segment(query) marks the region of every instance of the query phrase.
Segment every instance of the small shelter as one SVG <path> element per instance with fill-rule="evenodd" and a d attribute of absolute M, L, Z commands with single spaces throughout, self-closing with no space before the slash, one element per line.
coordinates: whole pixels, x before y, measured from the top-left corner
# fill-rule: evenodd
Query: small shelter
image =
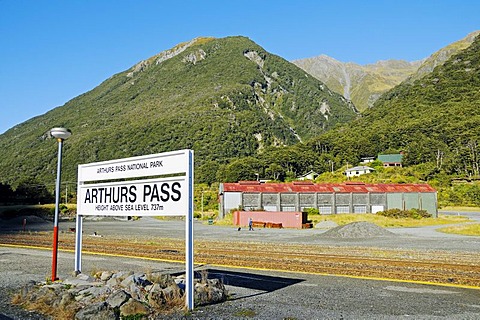
<path fill-rule="evenodd" d="M 314 171 L 310 171 L 305 174 L 297 178 L 299 180 L 315 180 L 315 179 L 319 174 Z"/>
<path fill-rule="evenodd" d="M 402 167 L 403 154 L 379 154 L 377 158 L 377 160 L 381 161 L 382 162 L 384 167 Z"/>
<path fill-rule="evenodd" d="M 345 173 L 346 176 L 349 177 L 359 176 L 365 174 L 371 173 L 372 172 L 376 170 L 372 168 L 367 166 L 357 166 L 346 170 Z"/>

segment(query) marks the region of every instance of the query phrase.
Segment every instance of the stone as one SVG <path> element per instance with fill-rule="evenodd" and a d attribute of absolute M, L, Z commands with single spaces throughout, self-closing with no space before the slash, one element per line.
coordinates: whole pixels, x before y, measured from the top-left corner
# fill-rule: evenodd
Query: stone
<path fill-rule="evenodd" d="M 81 274 L 78 274 L 76 278 L 80 280 L 91 282 L 95 281 L 95 279 L 85 274 L 79 273 Z"/>
<path fill-rule="evenodd" d="M 106 283 L 106 285 L 112 288 L 118 286 L 120 282 L 120 279 L 118 278 L 111 277 Z"/>
<path fill-rule="evenodd" d="M 78 311 L 75 315 L 75 320 L 104 320 L 117 319 L 114 310 L 109 308 L 105 302 L 98 302 L 100 303 L 89 304 L 84 308 Z"/>
<path fill-rule="evenodd" d="M 89 296 L 98 297 L 100 296 L 109 294 L 111 291 L 111 289 L 110 288 L 105 286 L 99 287 L 93 286 L 95 287 L 90 287 L 78 292 L 78 295 Z"/>
<path fill-rule="evenodd" d="M 126 278 L 131 275 L 133 275 L 133 272 L 121 271 L 119 272 L 118 272 L 112 275 L 112 278 L 117 278 L 121 281 L 122 281 Z"/>
<path fill-rule="evenodd" d="M 139 301 L 132 298 L 129 299 L 129 300 L 120 307 L 120 314 L 122 317 L 138 315 L 145 315 L 149 314 L 149 309 L 144 304 Z"/>
<path fill-rule="evenodd" d="M 62 309 L 66 309 L 66 307 L 75 301 L 74 295 L 68 292 L 66 293 L 64 293 L 61 297 L 60 304 L 59 302 L 59 307 Z"/>
<path fill-rule="evenodd" d="M 115 308 L 119 307 L 129 300 L 130 299 L 130 295 L 123 290 L 118 290 L 113 293 L 107 298 L 106 302 L 110 307 Z"/>
<path fill-rule="evenodd" d="M 129 292 L 132 297 L 133 298 L 137 300 L 143 301 L 145 296 L 144 291 L 142 287 L 138 287 L 135 283 L 131 283 L 130 287 L 129 288 Z"/>
<path fill-rule="evenodd" d="M 113 273 L 108 271 L 103 271 L 100 276 L 100 280 L 102 281 L 106 281 L 110 279 L 112 277 Z"/>
<path fill-rule="evenodd" d="M 155 283 L 150 291 L 147 295 L 147 302 L 154 308 L 161 308 L 165 305 L 166 301 L 164 297 L 163 289 L 162 289 L 160 285 L 156 284 Z"/>
<path fill-rule="evenodd" d="M 135 275 L 133 281 L 134 279 L 134 283 L 139 286 L 145 287 L 152 284 L 152 282 L 148 280 L 145 274 L 140 274 L 142 275 Z"/>
<path fill-rule="evenodd" d="M 194 300 L 196 305 L 203 305 L 207 303 L 209 298 L 207 289 L 205 285 L 198 283 L 195 285 Z"/>
<path fill-rule="evenodd" d="M 134 285 L 134 277 L 136 276 L 132 275 L 130 275 L 124 279 L 120 284 L 120 286 L 121 286 L 125 288 L 129 288 L 133 283 Z"/>

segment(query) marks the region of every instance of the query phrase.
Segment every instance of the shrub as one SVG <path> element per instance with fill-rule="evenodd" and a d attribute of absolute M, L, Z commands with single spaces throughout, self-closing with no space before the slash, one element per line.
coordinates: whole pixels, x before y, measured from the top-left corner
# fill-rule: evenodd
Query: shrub
<path fill-rule="evenodd" d="M 375 214 L 391 218 L 399 219 L 402 218 L 408 218 L 415 219 L 430 218 L 432 215 L 425 210 L 417 209 L 415 208 L 407 210 L 403 210 L 396 208 L 392 208 L 394 209 L 390 209 L 383 211 L 378 212 Z"/>
<path fill-rule="evenodd" d="M 302 211 L 305 212 L 309 215 L 317 215 L 319 214 L 319 210 L 316 208 L 306 208 Z"/>

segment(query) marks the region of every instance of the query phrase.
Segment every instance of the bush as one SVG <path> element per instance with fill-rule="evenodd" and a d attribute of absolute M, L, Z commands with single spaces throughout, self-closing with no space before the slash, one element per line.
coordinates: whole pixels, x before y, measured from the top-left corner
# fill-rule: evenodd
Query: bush
<path fill-rule="evenodd" d="M 432 215 L 425 210 L 417 209 L 414 208 L 409 210 L 403 210 L 396 208 L 392 209 L 390 209 L 383 211 L 382 211 L 375 213 L 378 215 L 396 219 L 405 218 L 417 219 L 428 218 L 432 217 Z"/>
<path fill-rule="evenodd" d="M 305 212 L 309 215 L 317 215 L 319 214 L 319 210 L 315 208 L 306 208 L 302 211 Z"/>

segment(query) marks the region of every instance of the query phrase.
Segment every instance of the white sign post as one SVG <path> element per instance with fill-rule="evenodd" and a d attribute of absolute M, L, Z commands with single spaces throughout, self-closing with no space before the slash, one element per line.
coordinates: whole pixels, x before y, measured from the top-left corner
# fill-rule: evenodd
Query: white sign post
<path fill-rule="evenodd" d="M 80 274 L 81 268 L 82 234 L 83 216 L 88 215 L 115 216 L 186 216 L 186 305 L 189 310 L 194 309 L 193 289 L 193 150 L 180 150 L 171 152 L 79 165 L 78 172 L 77 207 L 75 261 L 75 271 Z M 135 178 L 143 178 L 139 180 L 132 180 Z"/>

